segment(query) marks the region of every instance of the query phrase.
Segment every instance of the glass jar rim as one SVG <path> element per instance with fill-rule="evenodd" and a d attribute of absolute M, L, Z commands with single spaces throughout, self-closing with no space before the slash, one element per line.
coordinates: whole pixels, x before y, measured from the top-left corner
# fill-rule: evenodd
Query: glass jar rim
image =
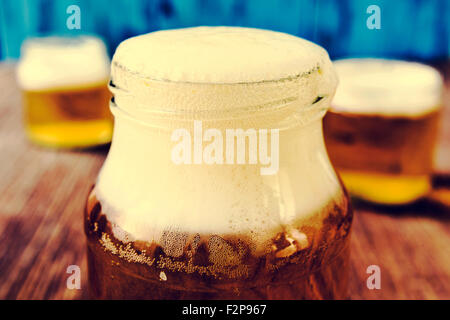
<path fill-rule="evenodd" d="M 298 73 L 294 75 L 280 78 L 263 80 L 255 81 L 238 81 L 234 82 L 200 81 L 181 81 L 166 79 L 161 79 L 149 77 L 127 68 L 121 64 L 116 61 L 112 61 L 112 66 L 116 67 L 133 76 L 138 77 L 143 80 L 155 82 L 175 84 L 184 85 L 182 84 L 197 85 L 201 86 L 216 85 L 225 85 L 229 86 L 238 85 L 261 84 L 268 83 L 278 83 L 286 81 L 290 81 L 304 77 L 309 75 L 315 72 L 320 72 L 321 69 L 319 63 L 313 68 L 307 71 Z M 109 84 L 113 83 L 112 78 Z"/>

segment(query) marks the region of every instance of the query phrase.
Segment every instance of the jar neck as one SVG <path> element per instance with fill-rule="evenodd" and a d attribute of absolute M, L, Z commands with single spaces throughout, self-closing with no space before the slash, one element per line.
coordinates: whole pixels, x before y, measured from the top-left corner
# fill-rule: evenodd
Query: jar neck
<path fill-rule="evenodd" d="M 256 167 L 261 175 L 276 175 L 283 165 L 302 165 L 302 160 L 308 166 L 308 154 L 321 154 L 321 160 L 326 166 L 329 162 L 324 143 L 322 128 L 322 118 L 320 117 L 303 125 L 298 121 L 293 125 L 282 127 L 267 127 L 261 126 L 261 122 L 253 122 L 246 120 L 245 127 L 236 126 L 234 122 L 222 122 L 197 120 L 183 122 L 184 126 L 174 128 L 170 131 L 167 125 L 163 128 L 136 123 L 135 119 L 129 117 L 116 115 L 115 128 L 112 145 L 108 158 L 116 158 L 145 159 L 146 162 L 156 163 L 163 167 L 170 167 L 174 165 L 193 165 L 206 165 L 212 167 L 226 165 L 248 165 Z M 145 166 L 135 165 L 138 169 L 144 171 L 149 170 Z M 300 153 L 303 157 L 297 158 Z"/>
<path fill-rule="evenodd" d="M 297 101 L 286 102 L 276 108 L 272 107 L 267 110 L 221 118 L 207 117 L 203 114 L 191 113 L 184 117 L 169 116 L 163 117 L 150 113 L 146 114 L 151 116 L 144 119 L 138 119 L 112 101 L 111 108 L 115 116 L 115 127 L 111 154 L 122 152 L 121 157 L 146 157 L 153 162 L 157 159 L 160 164 L 165 166 L 164 162 L 172 162 L 176 164 L 193 165 L 253 165 L 258 166 L 261 175 L 276 175 L 281 165 L 281 155 L 293 164 L 296 160 L 290 155 L 298 153 L 305 154 L 316 152 L 320 149 L 324 151 L 324 159 L 328 159 L 325 149 L 322 130 L 322 119 L 329 105 L 329 97 L 318 99 L 308 107 L 300 106 Z M 145 153 L 146 146 L 155 149 L 157 153 Z M 303 141 L 302 146 L 298 145 L 297 141 Z M 134 150 L 132 145 L 138 145 Z M 118 152 L 114 150 L 128 150 Z M 209 117 L 212 111 L 208 111 Z"/>
<path fill-rule="evenodd" d="M 147 79 L 117 67 L 113 71 L 110 89 L 114 95 L 113 102 L 111 108 L 114 114 L 122 114 L 150 126 L 157 126 L 162 128 L 166 125 L 170 127 L 172 123 L 178 126 L 180 122 L 199 120 L 206 122 L 230 122 L 239 123 L 239 127 L 246 127 L 245 122 L 253 123 L 260 120 L 263 126 L 268 127 L 291 126 L 283 123 L 287 119 L 299 121 L 304 124 L 323 116 L 329 105 L 329 101 L 334 94 L 335 84 L 333 77 L 329 79 L 330 85 L 323 83 L 326 78 L 317 70 L 291 78 L 278 80 L 249 83 L 184 83 Z"/>

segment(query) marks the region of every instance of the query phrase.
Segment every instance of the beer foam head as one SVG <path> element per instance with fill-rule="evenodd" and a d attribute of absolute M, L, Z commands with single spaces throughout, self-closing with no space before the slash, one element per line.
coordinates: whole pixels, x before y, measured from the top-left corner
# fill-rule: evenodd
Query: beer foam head
<path fill-rule="evenodd" d="M 111 76 L 115 86 L 131 94 L 136 99 L 132 102 L 117 103 L 125 108 L 137 106 L 142 110 L 156 109 L 174 111 L 190 111 L 236 109 L 243 106 L 250 107 L 293 98 L 301 105 L 309 105 L 319 96 L 333 96 L 336 86 L 336 78 L 332 64 L 326 51 L 322 48 L 306 40 L 283 33 L 257 29 L 233 27 L 196 27 L 193 28 L 159 31 L 127 39 L 118 46 L 113 58 Z M 125 99 L 131 95 L 121 96 L 112 89 L 119 99 Z M 273 82 L 284 82 L 280 86 Z"/>
<path fill-rule="evenodd" d="M 106 82 L 109 77 L 109 60 L 104 43 L 98 38 L 87 36 L 79 37 L 52 37 L 32 38 L 25 41 L 22 47 L 22 52 L 17 71 L 17 79 L 20 86 L 26 90 L 42 90 L 72 86 L 87 86 L 101 82 Z"/>
<path fill-rule="evenodd" d="M 429 66 L 417 63 L 396 60 L 370 59 L 345 59 L 334 62 L 340 83 L 332 104 L 332 109 L 337 111 L 346 112 L 400 116 L 415 116 L 430 112 L 440 107 L 442 96 L 442 88 L 443 82 L 439 72 Z"/>
<path fill-rule="evenodd" d="M 243 83 L 276 80 L 297 76 L 321 67 L 329 67 L 328 56 L 324 49 L 308 41 L 288 34 L 258 29 L 231 27 L 196 27 L 183 29 L 159 31 L 127 39 L 119 45 L 114 56 L 113 61 L 131 71 L 153 79 L 183 82 L 206 83 Z"/>
<path fill-rule="evenodd" d="M 248 234 L 258 243 L 263 243 L 292 222 L 320 211 L 339 193 L 340 185 L 328 159 L 323 141 L 320 118 L 289 130 L 280 130 L 279 143 L 280 170 L 274 175 L 261 176 L 259 165 L 230 163 L 224 164 L 175 164 L 171 159 L 171 151 L 175 143 L 171 138 L 173 129 L 185 128 L 194 137 L 193 120 L 203 120 L 204 113 L 226 112 L 227 119 L 208 118 L 203 127 L 219 131 L 226 142 L 226 129 L 261 129 L 280 128 L 279 121 L 289 118 L 297 120 L 316 107 L 324 111 L 336 88 L 336 75 L 325 50 L 303 39 L 276 32 L 244 28 L 212 27 L 193 28 L 157 32 L 125 40 L 118 48 L 113 58 L 111 90 L 114 94 L 113 111 L 116 117 L 112 146 L 98 179 L 95 191 L 109 220 L 141 240 L 156 241 L 163 231 L 170 230 L 204 234 Z M 155 118 L 147 119 L 146 115 L 156 113 L 160 116 L 162 110 L 167 116 L 156 126 Z M 180 122 L 169 120 L 182 115 L 187 116 Z M 270 108 L 269 117 L 257 117 Z M 235 116 L 243 109 L 245 118 Z M 310 108 L 319 95 L 322 99 Z"/>

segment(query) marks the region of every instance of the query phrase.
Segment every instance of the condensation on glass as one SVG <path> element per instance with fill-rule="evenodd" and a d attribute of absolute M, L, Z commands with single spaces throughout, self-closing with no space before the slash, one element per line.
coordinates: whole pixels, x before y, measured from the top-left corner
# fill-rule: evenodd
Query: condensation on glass
<path fill-rule="evenodd" d="M 158 299 L 346 299 L 349 244 L 352 215 L 348 198 L 327 156 L 322 130 L 322 119 L 334 94 L 337 82 L 332 65 L 325 50 L 305 40 L 285 34 L 253 29 L 218 27 L 202 27 L 157 32 L 125 40 L 117 49 L 113 59 L 110 90 L 115 94 L 110 106 L 116 121 L 110 152 L 88 199 L 85 212 L 85 230 L 88 241 L 89 286 L 93 298 Z M 250 162 L 251 147 L 241 163 L 236 153 L 222 162 L 195 158 L 196 139 L 203 139 L 203 152 L 221 137 L 226 137 L 226 130 L 241 129 L 245 132 L 278 132 L 278 147 L 272 139 L 263 151 L 259 142 L 253 150 L 274 156 L 272 150 L 277 150 L 279 161 L 276 171 L 261 173 L 267 162 Z M 192 161 L 179 163 L 173 159 L 174 147 L 178 142 L 180 129 L 192 138 Z M 250 145 L 250 137 L 244 138 L 244 144 Z M 237 149 L 238 137 L 233 137 Z"/>
<path fill-rule="evenodd" d="M 24 118 L 24 124 L 27 136 L 32 142 L 46 147 L 69 148 L 78 148 L 89 147 L 109 143 L 112 135 L 112 116 L 109 110 L 109 100 L 111 96 L 107 86 L 109 77 L 109 61 L 104 44 L 99 38 L 87 36 L 69 38 L 63 37 L 53 37 L 33 38 L 26 41 L 22 48 L 22 53 L 17 72 L 17 78 L 23 94 Z"/>
<path fill-rule="evenodd" d="M 332 162 L 337 168 L 348 190 L 357 197 L 370 201 L 383 204 L 404 204 L 412 202 L 428 194 L 431 189 L 430 179 L 433 167 L 433 159 L 442 104 L 442 91 L 443 83 L 440 75 L 434 68 L 421 64 L 402 61 L 375 59 L 346 59 L 335 62 L 340 84 L 330 110 L 324 120 L 324 128 L 326 143 Z"/>

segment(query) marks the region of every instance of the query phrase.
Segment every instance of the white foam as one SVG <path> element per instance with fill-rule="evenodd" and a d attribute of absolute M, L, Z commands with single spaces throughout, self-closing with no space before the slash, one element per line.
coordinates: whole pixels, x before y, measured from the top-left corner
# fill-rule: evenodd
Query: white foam
<path fill-rule="evenodd" d="M 191 233 L 227 235 L 245 233 L 253 236 L 257 243 L 263 245 L 284 227 L 288 226 L 291 222 L 318 212 L 335 197 L 339 196 L 339 183 L 329 163 L 323 143 L 320 120 L 299 132 L 289 130 L 280 132 L 280 168 L 276 175 L 262 176 L 258 165 L 176 165 L 171 162 L 171 149 L 174 144 L 170 140 L 170 133 L 149 128 L 136 128 L 136 123 L 129 119 L 116 117 L 114 138 L 109 155 L 100 173 L 95 192 L 102 203 L 109 220 L 118 225 L 136 239 L 151 241 L 159 241 L 163 230 L 183 231 Z"/>
<path fill-rule="evenodd" d="M 288 34 L 258 29 L 230 27 L 198 27 L 184 29 L 159 31 L 131 38 L 122 42 L 117 49 L 113 59 L 117 63 L 132 71 L 156 80 L 165 80 L 183 82 L 208 83 L 233 83 L 267 81 L 297 76 L 319 66 L 324 67 L 329 65 L 328 53 L 322 48 L 311 42 Z"/>
<path fill-rule="evenodd" d="M 30 90 L 37 90 L 57 88 L 72 86 L 81 86 L 95 84 L 102 82 L 107 82 L 109 77 L 109 61 L 104 44 L 100 39 L 89 36 L 83 36 L 74 38 L 56 37 L 31 38 L 23 43 L 22 50 L 22 54 L 18 65 L 17 74 L 17 79 L 19 84 L 23 89 Z"/>
<path fill-rule="evenodd" d="M 230 27 L 199 27 L 183 29 L 160 31 L 128 39 L 121 43 L 114 54 L 111 72 L 111 79 L 118 88 L 112 88 L 117 104 L 136 117 L 141 119 L 154 112 L 179 112 L 187 116 L 188 112 L 210 111 L 217 116 L 221 112 L 234 112 L 238 109 L 253 110 L 261 110 L 261 106 L 279 105 L 289 101 L 295 102 L 299 108 L 308 107 L 318 97 L 332 97 L 335 91 L 337 82 L 335 71 L 326 51 L 322 48 L 308 41 L 286 34 L 265 30 Z"/>
<path fill-rule="evenodd" d="M 441 106 L 443 81 L 438 71 L 429 66 L 417 63 L 395 60 L 373 59 L 344 59 L 334 62 L 339 78 L 340 84 L 332 104 L 333 110 L 358 113 L 364 113 L 388 115 L 404 115 L 415 116 L 427 113 L 437 109 Z"/>
<path fill-rule="evenodd" d="M 98 179 L 95 191 L 109 220 L 118 225 L 137 239 L 159 241 L 163 231 L 169 229 L 194 233 L 226 235 L 244 233 L 254 237 L 255 242 L 262 244 L 295 220 L 318 212 L 334 198 L 340 196 L 340 185 L 327 157 L 322 135 L 321 116 L 328 105 L 336 87 L 336 77 L 324 50 L 311 45 L 296 46 L 305 41 L 294 37 L 260 30 L 237 28 L 197 28 L 157 33 L 128 40 L 121 44 L 113 59 L 112 70 L 116 107 L 111 108 L 116 118 L 112 146 Z M 260 175 L 260 165 L 175 165 L 171 159 L 171 151 L 175 143 L 171 141 L 172 130 L 182 128 L 189 130 L 192 136 L 193 119 L 202 120 L 205 128 L 212 127 L 220 130 L 240 128 L 264 129 L 281 127 L 279 173 L 268 176 Z M 235 82 L 258 81 L 270 76 L 271 80 L 302 73 L 306 74 L 289 80 L 236 84 Z M 325 96 L 320 102 L 308 109 L 319 95 Z M 259 56 L 252 62 L 248 61 L 257 51 Z M 171 81 L 148 80 L 161 77 Z M 318 63 L 320 68 L 308 74 Z M 311 122 L 306 125 L 292 125 L 304 122 Z M 296 54 L 290 51 L 293 47 L 298 49 Z M 190 83 L 173 82 L 182 79 Z M 247 43 L 243 40 L 258 39 Z M 291 70 L 287 65 L 298 67 Z M 207 80 L 215 83 L 203 83 Z"/>

